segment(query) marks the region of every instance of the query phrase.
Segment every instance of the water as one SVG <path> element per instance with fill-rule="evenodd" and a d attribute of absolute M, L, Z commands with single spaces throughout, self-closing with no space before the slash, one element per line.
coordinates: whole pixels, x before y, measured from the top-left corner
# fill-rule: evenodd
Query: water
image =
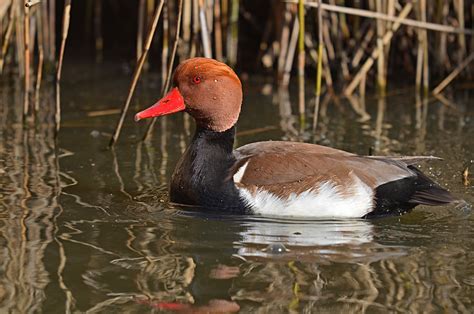
<path fill-rule="evenodd" d="M 122 312 L 227 312 L 363 312 L 474 312 L 474 221 L 469 204 L 474 203 L 473 182 L 463 184 L 462 172 L 468 165 L 473 172 L 474 122 L 473 91 L 462 85 L 443 103 L 436 99 L 417 100 L 411 88 L 392 94 L 385 100 L 368 97 L 364 107 L 372 118 L 364 123 L 346 100 L 323 102 L 318 136 L 306 131 L 301 135 L 295 113 L 296 93 L 279 93 L 260 78 L 250 78 L 244 85 L 246 99 L 238 127 L 238 146 L 258 140 L 281 139 L 313 141 L 363 154 L 437 155 L 445 160 L 423 165 L 424 171 L 466 201 L 465 205 L 433 208 L 419 207 L 406 216 L 374 220 L 313 221 L 264 217 L 222 216 L 177 209 L 167 202 L 167 183 L 177 160 L 189 141 L 193 128 L 192 121 L 180 114 L 160 119 L 150 143 L 139 142 L 145 124 L 135 124 L 130 114 L 116 149 L 107 151 L 106 146 L 118 116 L 105 110 L 120 107 L 128 89 L 129 75 L 113 68 L 78 68 L 71 64 L 65 68 L 62 98 L 64 112 L 61 133 L 56 143 L 52 123 L 53 93 L 45 84 L 36 121 L 24 129 L 21 123 L 22 98 L 20 82 L 2 81 L 0 88 L 0 312 L 87 312 L 93 313 Z M 132 113 L 153 103 L 158 94 L 157 79 L 150 75 L 140 88 Z"/>

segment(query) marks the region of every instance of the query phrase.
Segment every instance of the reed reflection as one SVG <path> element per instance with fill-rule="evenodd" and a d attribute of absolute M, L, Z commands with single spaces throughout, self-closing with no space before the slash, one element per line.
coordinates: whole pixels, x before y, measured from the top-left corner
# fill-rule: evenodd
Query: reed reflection
<path fill-rule="evenodd" d="M 21 94 L 17 85 L 13 85 L 11 89 L 7 88 L 3 91 L 1 107 L 2 114 L 1 133 L 0 156 L 2 173 L 0 174 L 2 207 L 4 208 L 0 217 L 0 236 L 4 245 L 0 252 L 1 268 L 0 290 L 2 291 L 0 299 L 0 310 L 8 312 L 31 312 L 40 311 L 47 298 L 45 289 L 52 282 L 49 267 L 58 267 L 56 262 L 48 266 L 43 262 L 49 258 L 48 249 L 53 245 L 57 228 L 56 220 L 62 209 L 58 200 L 62 185 L 59 167 L 59 157 L 54 135 L 54 124 L 50 124 L 54 106 L 52 90 L 45 90 L 41 101 L 43 110 L 36 112 L 36 122 L 29 121 L 26 127 L 21 126 L 21 114 L 16 106 L 11 106 L 11 103 L 21 103 Z"/>

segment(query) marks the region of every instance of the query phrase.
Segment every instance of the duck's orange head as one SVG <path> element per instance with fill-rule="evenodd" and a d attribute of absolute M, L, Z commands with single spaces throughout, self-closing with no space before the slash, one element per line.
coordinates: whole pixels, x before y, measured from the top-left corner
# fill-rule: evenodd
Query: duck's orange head
<path fill-rule="evenodd" d="M 218 132 L 224 131 L 232 127 L 237 121 L 240 112 L 242 101 L 242 88 L 240 80 L 233 70 L 225 64 L 216 60 L 207 58 L 192 58 L 183 62 L 177 67 L 173 78 L 174 88 L 164 97 L 152 106 L 136 114 L 135 120 L 165 115 L 181 111 L 186 111 L 195 119 L 197 124 L 201 127 Z"/>

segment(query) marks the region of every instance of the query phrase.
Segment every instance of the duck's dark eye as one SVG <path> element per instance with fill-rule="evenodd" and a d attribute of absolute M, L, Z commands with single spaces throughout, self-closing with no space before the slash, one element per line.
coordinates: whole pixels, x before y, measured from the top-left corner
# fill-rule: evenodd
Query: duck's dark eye
<path fill-rule="evenodd" d="M 194 84 L 198 84 L 201 83 L 201 77 L 199 76 L 194 76 L 192 80 Z"/>

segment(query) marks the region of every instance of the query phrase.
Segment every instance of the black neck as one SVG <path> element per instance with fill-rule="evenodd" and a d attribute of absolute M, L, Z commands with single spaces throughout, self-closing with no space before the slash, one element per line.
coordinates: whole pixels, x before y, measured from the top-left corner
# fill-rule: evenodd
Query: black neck
<path fill-rule="evenodd" d="M 227 155 L 232 155 L 233 147 L 236 131 L 234 126 L 227 130 L 222 132 L 218 132 L 203 128 L 204 127 L 197 126 L 194 136 L 190 145 L 190 147 L 195 146 L 212 147 L 215 149 L 219 149 Z"/>
<path fill-rule="evenodd" d="M 229 170 L 235 162 L 235 158 L 233 154 L 233 147 L 235 135 L 235 126 L 223 132 L 215 132 L 198 126 L 194 136 L 190 144 L 177 166 L 173 175 L 171 186 L 170 196 L 172 201 L 192 205 L 197 205 L 209 209 L 231 211 L 241 211 L 242 203 L 239 197 L 239 194 L 232 179 L 229 179 Z"/>

